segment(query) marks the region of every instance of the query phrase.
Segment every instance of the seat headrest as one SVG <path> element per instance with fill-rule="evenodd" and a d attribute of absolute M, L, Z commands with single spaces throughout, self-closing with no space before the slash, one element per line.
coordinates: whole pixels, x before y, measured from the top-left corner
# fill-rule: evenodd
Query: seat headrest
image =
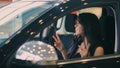
<path fill-rule="evenodd" d="M 65 26 L 66 31 L 71 32 L 75 32 L 74 28 L 75 22 L 75 20 L 77 16 L 76 14 L 68 14 L 67 16 L 66 14 Z"/>

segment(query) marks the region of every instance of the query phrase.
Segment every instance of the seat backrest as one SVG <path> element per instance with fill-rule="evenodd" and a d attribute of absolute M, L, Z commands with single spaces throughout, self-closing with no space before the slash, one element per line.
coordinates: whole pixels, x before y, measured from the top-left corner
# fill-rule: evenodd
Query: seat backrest
<path fill-rule="evenodd" d="M 60 39 L 61 39 L 64 45 L 67 50 L 71 47 L 72 41 L 74 37 L 74 35 L 72 34 L 62 34 L 64 35 L 60 35 Z"/>
<path fill-rule="evenodd" d="M 105 54 L 113 54 L 114 53 L 115 43 L 115 21 L 114 16 L 112 10 L 107 8 L 108 9 L 104 8 L 103 9 L 103 13 L 101 18 L 100 18 L 99 22 L 101 26 L 101 30 L 103 41 L 104 48 L 105 52 Z"/>

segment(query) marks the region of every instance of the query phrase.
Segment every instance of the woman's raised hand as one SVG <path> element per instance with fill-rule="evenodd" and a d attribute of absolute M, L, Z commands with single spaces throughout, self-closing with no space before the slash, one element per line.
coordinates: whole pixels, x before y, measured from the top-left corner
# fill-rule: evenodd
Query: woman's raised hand
<path fill-rule="evenodd" d="M 53 36 L 54 41 L 55 39 L 54 46 L 60 51 L 61 51 L 65 49 L 63 44 L 60 38 L 58 33 L 57 32 L 55 36 Z"/>

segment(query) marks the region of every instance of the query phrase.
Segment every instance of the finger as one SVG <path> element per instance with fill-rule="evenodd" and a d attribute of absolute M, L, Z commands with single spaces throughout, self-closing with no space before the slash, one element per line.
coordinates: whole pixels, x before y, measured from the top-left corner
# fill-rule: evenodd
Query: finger
<path fill-rule="evenodd" d="M 59 33 L 56 33 L 57 40 L 60 40 Z"/>
<path fill-rule="evenodd" d="M 57 39 L 54 35 L 53 38 L 55 41 L 56 43 L 57 41 Z"/>
<path fill-rule="evenodd" d="M 84 45 L 86 50 L 87 48 L 88 50 L 89 45 L 87 44 L 90 44 L 85 42 Z"/>
<path fill-rule="evenodd" d="M 56 43 L 54 43 L 55 48 L 56 47 Z"/>
<path fill-rule="evenodd" d="M 90 45 L 89 42 L 86 48 L 89 49 L 90 47 Z"/>
<path fill-rule="evenodd" d="M 83 48 L 81 46 L 79 51 L 82 52 L 83 50 Z"/>
<path fill-rule="evenodd" d="M 86 48 L 84 43 L 85 42 L 81 43 L 81 48 L 84 49 Z"/>
<path fill-rule="evenodd" d="M 87 47 L 88 43 L 87 39 L 85 38 L 84 42 L 85 48 Z"/>

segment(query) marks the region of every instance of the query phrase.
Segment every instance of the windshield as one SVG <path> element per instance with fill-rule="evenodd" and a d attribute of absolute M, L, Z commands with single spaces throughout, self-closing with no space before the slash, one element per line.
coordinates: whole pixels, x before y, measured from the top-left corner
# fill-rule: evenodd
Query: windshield
<path fill-rule="evenodd" d="M 41 14 L 43 13 L 41 12 L 43 12 L 49 8 L 53 7 L 53 6 L 55 2 L 43 2 L 37 1 L 39 2 L 35 1 L 16 1 L 18 2 L 14 2 L 0 9 L 0 16 L 1 14 L 0 19 L 0 43 L 1 43 L 7 39 L 8 38 L 19 29 L 24 26 L 24 25 L 28 23 L 35 18 Z"/>

